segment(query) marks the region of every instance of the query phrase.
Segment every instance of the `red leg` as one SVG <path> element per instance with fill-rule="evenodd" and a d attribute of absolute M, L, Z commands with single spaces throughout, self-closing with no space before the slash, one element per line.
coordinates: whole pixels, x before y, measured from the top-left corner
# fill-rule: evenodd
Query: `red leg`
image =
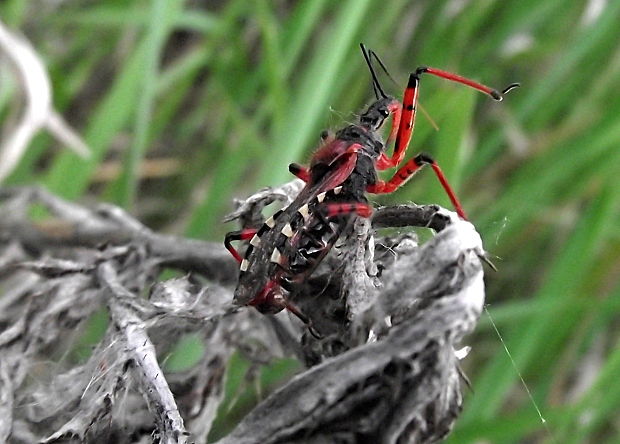
<path fill-rule="evenodd" d="M 366 218 L 370 217 L 373 212 L 373 208 L 369 204 L 358 202 L 352 202 L 350 203 L 347 202 L 343 203 L 332 203 L 326 204 L 320 208 L 327 217 L 332 217 L 345 214 L 355 213 L 360 216 Z"/>
<path fill-rule="evenodd" d="M 231 242 L 234 241 L 251 239 L 257 232 L 259 230 L 253 229 L 245 229 L 243 230 L 230 232 L 226 234 L 224 244 L 226 248 L 237 261 L 237 262 L 241 263 L 243 259 L 236 249 L 232 246 Z"/>
<path fill-rule="evenodd" d="M 392 116 L 390 131 L 388 138 L 386 142 L 386 145 L 392 142 L 396 137 L 401 117 L 402 106 L 397 100 L 393 100 L 395 101 L 388 105 L 388 110 Z"/>
<path fill-rule="evenodd" d="M 394 151 L 391 158 L 384 154 L 380 156 L 376 164 L 380 170 L 399 165 L 402 161 L 404 157 L 412 135 L 415 121 L 416 109 L 418 101 L 419 81 L 422 74 L 429 74 L 468 86 L 478 90 L 491 96 L 494 100 L 501 101 L 503 97 L 502 95 L 518 85 L 511 85 L 502 92 L 496 90 L 461 76 L 445 71 L 428 67 L 421 67 L 411 74 L 404 94 L 400 117 L 397 128 L 396 139 L 394 147 Z M 394 129 L 395 122 L 394 121 L 390 136 L 394 133 Z"/>
<path fill-rule="evenodd" d="M 296 163 L 291 163 L 289 166 L 289 171 L 294 175 L 305 182 L 308 182 L 310 178 L 309 172 L 307 168 L 303 166 Z"/>
<path fill-rule="evenodd" d="M 429 156 L 424 154 L 420 154 L 407 162 L 404 166 L 400 168 L 388 182 L 380 181 L 367 187 L 368 192 L 377 194 L 384 193 L 391 193 L 408 181 L 419 169 L 425 165 L 430 165 L 450 199 L 458 215 L 467 221 L 467 217 L 459 201 L 438 164 Z"/>
<path fill-rule="evenodd" d="M 392 117 L 390 130 L 388 138 L 385 143 L 386 147 L 394 140 L 397 135 L 398 130 L 401 118 L 402 106 L 398 101 L 394 100 L 389 106 L 388 104 L 388 109 Z M 384 170 L 393 167 L 392 161 L 383 151 L 375 163 L 375 165 L 378 170 Z"/>
<path fill-rule="evenodd" d="M 398 125 L 398 130 L 395 142 L 393 154 L 390 160 L 390 166 L 394 167 L 400 164 L 404 157 L 412 135 L 415 121 L 415 106 L 417 105 L 419 90 L 419 77 L 416 75 L 410 75 L 408 84 L 405 90 L 400 121 Z"/>

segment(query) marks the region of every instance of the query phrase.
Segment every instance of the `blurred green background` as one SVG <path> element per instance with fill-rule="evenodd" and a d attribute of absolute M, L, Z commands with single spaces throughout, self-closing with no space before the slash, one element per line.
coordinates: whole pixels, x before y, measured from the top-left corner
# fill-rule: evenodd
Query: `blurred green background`
<path fill-rule="evenodd" d="M 40 183 L 66 198 L 110 201 L 122 205 L 154 229 L 217 240 L 234 227 L 220 223 L 234 196 L 244 197 L 260 187 L 289 181 L 288 162 L 307 162 L 323 128 L 339 128 L 373 98 L 369 76 L 357 45 L 363 42 L 380 54 L 398 85 L 384 79 L 384 88 L 400 98 L 409 72 L 422 64 L 450 70 L 500 88 L 517 81 L 523 85 L 499 104 L 468 88 L 430 77 L 422 79 L 421 103 L 439 127 L 439 132 L 420 114 L 409 155 L 422 150 L 434 154 L 451 180 L 500 271 L 487 273 L 489 310 L 515 363 L 514 367 L 485 313 L 470 343 L 474 348 L 464 364 L 474 389 L 466 393 L 465 409 L 450 442 L 527 442 L 594 443 L 620 442 L 620 349 L 618 343 L 620 300 L 620 188 L 617 183 L 620 170 L 620 2 L 599 0 L 333 1 L 317 0 L 283 1 L 237 0 L 209 2 L 170 0 L 41 1 L 5 0 L 0 4 L 2 21 L 25 34 L 45 60 L 52 79 L 55 105 L 83 136 L 94 152 L 89 160 L 79 159 L 44 134 L 37 135 L 6 185 Z M 430 171 L 423 172 L 400 191 L 376 201 L 450 204 Z M 5 74 L 0 85 L 0 121 L 7 125 L 18 99 L 18 83 Z M 235 357 L 228 391 L 237 394 L 239 384 L 253 394 L 253 385 L 241 383 L 246 363 Z M 269 385 L 291 372 L 292 363 L 284 361 L 263 372 L 262 382 Z M 544 426 L 515 368 L 519 369 L 546 421 Z M 186 343 L 189 351 L 201 349 L 190 338 Z M 182 367 L 188 359 L 179 354 L 175 365 Z M 223 431 L 232 424 L 224 418 L 218 426 Z"/>

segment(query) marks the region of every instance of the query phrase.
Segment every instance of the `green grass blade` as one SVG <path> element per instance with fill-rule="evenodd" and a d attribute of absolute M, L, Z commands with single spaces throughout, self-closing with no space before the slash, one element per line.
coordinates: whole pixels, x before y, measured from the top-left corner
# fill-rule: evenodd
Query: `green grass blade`
<path fill-rule="evenodd" d="M 183 0 L 152 0 L 151 18 L 144 43 L 146 47 L 142 69 L 142 80 L 138 100 L 134 130 L 134 139 L 125 156 L 124 168 L 118 182 L 112 186 L 113 200 L 120 205 L 130 209 L 135 201 L 139 179 L 139 168 L 147 147 L 149 130 L 152 112 L 156 96 L 156 87 L 159 69 L 159 63 L 161 52 L 170 31 L 173 20 L 182 8 Z"/>
<path fill-rule="evenodd" d="M 595 199 L 579 222 L 563 250 L 563 254 L 557 257 L 549 269 L 546 281 L 535 296 L 536 300 L 563 300 L 568 304 L 575 296 L 575 290 L 581 281 L 587 277 L 587 272 L 603 242 L 602 234 L 604 234 L 607 220 L 614 216 L 614 203 L 618 202 L 617 187 L 610 182 L 606 187 Z M 489 418 L 494 414 L 504 401 L 507 393 L 518 379 L 517 374 L 505 354 L 499 354 L 488 366 L 476 382 L 477 390 L 475 396 L 471 399 L 463 420 L 469 420 L 474 417 Z M 546 341 L 546 338 L 553 336 L 558 319 L 554 322 L 545 316 L 533 316 L 532 320 L 511 331 L 510 337 L 517 338 L 507 341 L 518 369 L 523 372 L 540 356 L 536 353 Z"/>
<path fill-rule="evenodd" d="M 283 182 L 289 178 L 287 166 L 291 159 L 296 159 L 315 136 L 317 127 L 330 103 L 330 98 L 333 94 L 334 84 L 339 72 L 346 61 L 349 50 L 355 43 L 355 37 L 361 23 L 371 3 L 367 0 L 349 0 L 339 4 L 339 10 L 332 29 L 325 32 L 321 39 L 321 51 L 313 57 L 312 61 L 296 90 L 297 93 L 288 113 L 284 131 L 276 135 L 269 165 L 263 168 L 260 175 L 259 183 L 266 185 L 275 185 Z"/>
<path fill-rule="evenodd" d="M 104 99 L 97 108 L 85 132 L 85 139 L 91 150 L 91 156 L 87 159 L 82 159 L 71 153 L 64 152 L 56 158 L 44 182 L 47 188 L 60 195 L 69 198 L 75 198 L 81 195 L 88 185 L 93 173 L 107 152 L 114 138 L 118 133 L 128 122 L 136 107 L 137 95 L 141 81 L 143 62 L 147 46 L 143 43 L 134 51 Z"/>

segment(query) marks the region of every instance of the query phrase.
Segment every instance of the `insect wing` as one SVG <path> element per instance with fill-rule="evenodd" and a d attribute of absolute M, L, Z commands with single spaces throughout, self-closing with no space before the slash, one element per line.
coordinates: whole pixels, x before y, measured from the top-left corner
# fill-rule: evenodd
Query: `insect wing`
<path fill-rule="evenodd" d="M 265 221 L 265 223 L 258 231 L 255 238 L 251 239 L 243 261 L 238 285 L 235 292 L 234 301 L 240 305 L 246 305 L 271 281 L 277 280 L 282 276 L 292 273 L 286 271 L 290 264 L 290 260 L 295 257 L 295 249 L 301 233 L 305 234 L 309 228 L 308 224 L 312 225 L 317 221 L 312 213 L 328 192 L 340 186 L 350 175 L 355 167 L 357 160 L 357 152 L 345 152 L 353 144 L 349 142 L 336 140 L 325 146 L 332 146 L 339 154 L 331 159 L 331 164 L 315 163 L 313 168 L 325 168 L 325 173 L 316 174 L 316 169 L 313 179 L 302 190 L 295 200 L 287 207 L 279 211 Z M 321 259 L 334 242 L 330 241 L 326 251 L 320 253 Z"/>

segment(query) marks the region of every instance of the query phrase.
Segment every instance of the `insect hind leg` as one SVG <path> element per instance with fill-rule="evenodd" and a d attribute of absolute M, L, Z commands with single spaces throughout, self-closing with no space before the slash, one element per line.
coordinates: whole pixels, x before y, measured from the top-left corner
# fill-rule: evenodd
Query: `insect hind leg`
<path fill-rule="evenodd" d="M 324 215 L 329 218 L 341 215 L 353 214 L 354 213 L 361 217 L 368 218 L 373 214 L 373 208 L 370 204 L 361 202 L 341 202 L 339 203 L 327 203 L 318 207 L 319 211 Z"/>

